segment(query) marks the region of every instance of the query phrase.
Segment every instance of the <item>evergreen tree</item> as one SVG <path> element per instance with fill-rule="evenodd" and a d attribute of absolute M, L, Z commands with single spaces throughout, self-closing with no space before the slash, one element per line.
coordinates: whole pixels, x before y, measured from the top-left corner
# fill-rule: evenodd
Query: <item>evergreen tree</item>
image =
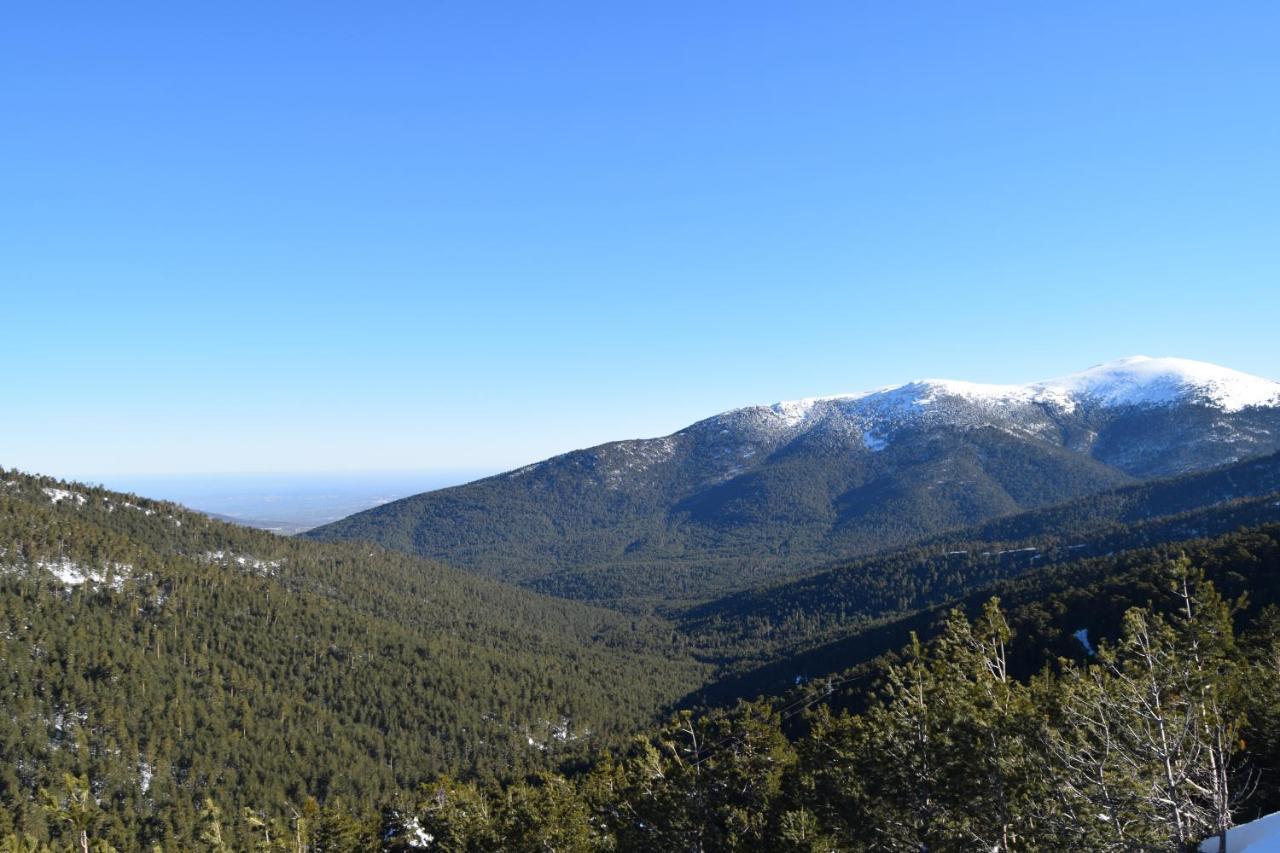
<path fill-rule="evenodd" d="M 54 823 L 64 825 L 71 831 L 76 847 L 83 853 L 90 853 L 91 834 L 100 825 L 103 817 L 87 780 L 64 772 L 63 779 L 63 791 L 59 796 L 42 789 L 41 794 L 45 812 Z"/>
<path fill-rule="evenodd" d="M 1238 669 L 1230 607 L 1203 577 L 1182 560 L 1171 571 L 1175 610 L 1168 617 L 1134 608 L 1125 615 L 1122 637 L 1116 647 L 1100 646 L 1096 664 L 1068 668 L 1063 680 L 1062 712 L 1050 738 L 1058 767 L 1060 830 L 1103 850 L 1187 846 L 1207 834 L 1224 836 L 1241 797 L 1232 789 L 1233 763 L 1240 748 Z"/>

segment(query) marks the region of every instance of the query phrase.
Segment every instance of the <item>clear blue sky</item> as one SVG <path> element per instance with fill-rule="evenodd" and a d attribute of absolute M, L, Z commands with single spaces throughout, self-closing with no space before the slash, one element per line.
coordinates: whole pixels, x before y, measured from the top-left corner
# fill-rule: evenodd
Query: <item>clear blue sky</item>
<path fill-rule="evenodd" d="M 1280 6 L 1272 2 L 921 3 L 227 3 L 15 3 L 0 27 L 0 360 L 6 404 L 0 423 L 0 464 L 67 475 L 143 472 L 500 468 L 614 438 L 662 434 L 734 405 L 861 389 L 929 375 L 1011 383 L 1057 375 L 1125 354 L 1183 355 L 1280 379 Z"/>

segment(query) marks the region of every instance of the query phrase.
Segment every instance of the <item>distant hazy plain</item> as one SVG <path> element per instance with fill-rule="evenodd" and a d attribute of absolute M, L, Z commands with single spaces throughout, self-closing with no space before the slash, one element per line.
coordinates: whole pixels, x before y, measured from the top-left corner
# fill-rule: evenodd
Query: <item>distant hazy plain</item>
<path fill-rule="evenodd" d="M 134 493 L 146 497 L 175 501 L 188 507 L 241 523 L 282 533 L 296 533 L 402 497 L 470 481 L 495 472 L 467 470 L 438 470 L 409 472 L 371 472 L 127 475 L 82 478 L 115 490 Z"/>

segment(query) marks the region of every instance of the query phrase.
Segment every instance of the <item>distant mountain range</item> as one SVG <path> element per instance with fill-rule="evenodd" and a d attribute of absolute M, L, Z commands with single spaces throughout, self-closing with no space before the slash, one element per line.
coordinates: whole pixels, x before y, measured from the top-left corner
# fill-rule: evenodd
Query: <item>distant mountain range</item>
<path fill-rule="evenodd" d="M 412 791 L 426 791 L 438 809 L 439 773 L 468 774 L 508 782 L 597 759 L 674 710 L 700 711 L 766 693 L 775 709 L 861 707 L 882 664 L 917 633 L 928 638 L 952 605 L 975 611 L 993 594 L 1004 602 L 1013 628 L 1010 663 L 1023 676 L 1060 657 L 1085 657 L 1080 635 L 1100 643 L 1116 636 L 1125 608 L 1147 605 L 1167 588 L 1168 562 L 1184 552 L 1233 600 L 1246 591 L 1255 610 L 1280 600 L 1280 452 L 1264 454 L 1277 408 L 1264 380 L 1208 382 L 1202 366 L 1176 364 L 1201 384 L 1141 382 L 1109 401 L 1100 385 L 1056 394 L 1069 380 L 1010 390 L 936 382 L 829 400 L 734 411 L 657 441 L 617 443 L 406 501 L 434 506 L 432 533 L 472 558 L 471 573 L 359 542 L 320 543 L 220 522 L 168 502 L 0 469 L 0 637 L 12 714 L 0 718 L 10 771 L 1 779 L 10 826 L 44 826 L 41 791 L 61 791 L 77 773 L 92 781 L 104 829 L 117 849 L 149 849 L 158 838 L 195 850 L 218 815 L 285 818 L 312 792 L 357 808 L 385 839 L 423 825 L 400 820 Z M 860 402 L 907 397 L 892 428 L 880 418 L 873 447 L 853 427 Z M 851 515 L 840 478 L 904 498 L 888 509 L 867 498 L 861 518 Z M 738 492 L 738 516 L 693 511 L 734 482 L 766 482 L 768 489 Z M 949 520 L 992 512 L 978 523 L 928 534 L 935 509 L 951 507 Z M 525 590 L 474 575 L 477 564 L 519 579 Z M 647 547 L 608 549 L 646 526 L 653 530 Z M 227 847 L 248 850 L 256 830 L 245 822 Z M 627 468 L 624 463 L 669 442 L 669 455 Z M 769 547 L 795 523 L 795 536 L 753 560 L 751 542 Z M 893 520 L 882 539 L 906 545 L 876 548 L 875 518 Z M 583 598 L 645 613 L 624 613 L 565 598 Z M 1142 473 L 1205 466 L 1173 477 Z M 1044 429 L 1026 403 L 1058 426 Z M 1127 361 L 1137 373 L 1162 365 Z"/>
<path fill-rule="evenodd" d="M 465 485 L 420 494 L 365 511 L 305 534 L 318 540 L 369 539 L 391 548 L 441 559 L 459 567 L 572 596 L 639 603 L 693 601 L 802 572 L 816 566 L 1144 480 L 1203 470 L 1280 450 L 1280 383 L 1221 367 L 1183 359 L 1136 357 L 1110 362 L 1064 378 L 1025 385 L 986 385 L 948 380 L 925 380 L 868 392 L 747 407 L 707 418 L 667 437 L 614 442 L 564 455 Z"/>

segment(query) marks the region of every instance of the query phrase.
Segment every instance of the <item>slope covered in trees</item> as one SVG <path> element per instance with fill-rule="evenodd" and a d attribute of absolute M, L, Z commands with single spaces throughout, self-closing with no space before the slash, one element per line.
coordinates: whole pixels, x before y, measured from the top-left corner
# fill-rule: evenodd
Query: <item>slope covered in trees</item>
<path fill-rule="evenodd" d="M 43 836 L 50 831 L 34 795 L 61 786 L 63 773 L 87 778 L 103 813 L 101 836 L 122 849 L 138 849 L 155 840 L 179 850 L 194 838 L 202 801 L 208 797 L 230 814 L 249 804 L 278 816 L 305 794 L 369 806 L 437 771 L 469 772 L 484 777 L 508 777 L 574 760 L 635 730 L 704 679 L 708 668 L 693 661 L 667 626 L 493 584 L 426 561 L 357 544 L 320 545 L 224 524 L 171 505 L 6 471 L 0 477 L 0 690 L 6 713 L 0 716 L 0 803 L 19 829 Z"/>
<path fill-rule="evenodd" d="M 989 583 L 1043 570 L 1046 566 L 1171 542 L 1215 536 L 1243 527 L 1280 519 L 1280 456 L 1274 455 L 1207 472 L 1139 485 L 1082 498 L 1047 509 L 1020 514 L 904 548 L 850 562 L 788 582 L 741 592 L 688 608 L 680 613 L 681 628 L 705 650 L 720 648 L 725 656 L 776 656 L 844 634 L 885 617 L 953 600 Z"/>
<path fill-rule="evenodd" d="M 742 649 L 742 656 L 724 663 L 720 677 L 699 692 L 696 701 L 713 705 L 730 704 L 741 697 L 788 692 L 796 685 L 822 684 L 826 678 L 865 675 L 876 659 L 904 646 L 913 632 L 925 635 L 937 631 L 950 607 L 959 605 L 972 613 L 990 596 L 1000 597 L 1019 638 L 1011 658 L 1017 672 L 1027 676 L 1056 657 L 1077 655 L 1082 647 L 1076 633 L 1084 631 L 1090 636 L 1113 636 L 1119 629 L 1124 611 L 1159 598 L 1160 581 L 1152 568 L 1186 556 L 1208 571 L 1216 584 L 1234 597 L 1247 593 L 1254 603 L 1280 602 L 1280 526 L 1275 523 L 1228 533 L 1211 539 L 1187 539 L 1045 566 L 971 588 L 961 596 L 923 609 L 887 613 L 876 619 L 854 621 L 831 630 L 818 642 L 796 642 L 796 634 L 779 625 L 777 642 L 765 626 L 755 625 L 735 643 L 729 622 L 719 624 L 712 636 L 690 635 L 707 648 Z M 847 701 L 837 692 L 831 701 L 841 705 Z"/>
<path fill-rule="evenodd" d="M 1043 508 L 1131 483 L 1199 471 L 1278 451 L 1280 436 L 1280 384 L 1207 365 L 1173 359 L 1128 359 L 1057 382 L 1017 388 L 930 380 L 861 395 L 804 400 L 725 412 L 662 438 L 615 442 L 573 452 L 461 486 L 425 493 L 370 509 L 304 534 L 312 538 L 366 540 L 567 597 L 608 600 L 637 608 L 656 601 L 691 603 L 786 578 L 828 563 L 899 547 L 1027 510 Z M 1248 391 L 1237 398 L 1225 392 L 1243 382 Z"/>
<path fill-rule="evenodd" d="M 538 584 L 568 597 L 697 600 L 810 568 L 836 557 L 880 550 L 1032 506 L 1041 506 L 1133 481 L 1127 474 L 1057 447 L 1043 446 L 992 429 L 905 435 L 892 449 L 877 453 L 803 442 L 776 452 L 753 469 L 726 476 L 705 468 L 721 464 L 713 437 L 649 462 L 645 451 L 617 444 L 576 452 L 524 470 L 393 502 L 303 534 L 318 540 L 367 540 L 510 581 Z"/>
<path fill-rule="evenodd" d="M 417 820 L 431 832 L 449 833 L 460 849 L 523 850 L 551 840 L 559 849 L 782 850 L 1180 850 L 1237 822 L 1280 807 L 1280 551 L 1280 527 L 1273 526 L 1186 545 L 1083 561 L 994 586 L 1009 597 L 1007 609 L 975 594 L 962 609 L 940 609 L 911 621 L 928 643 L 905 631 L 900 646 L 860 667 L 809 683 L 777 698 L 701 715 L 685 714 L 575 780 L 546 779 L 539 787 L 560 803 L 555 824 L 511 820 L 511 792 L 443 780 L 421 789 Z M 492 823 L 459 820 L 477 800 L 491 804 Z"/>
<path fill-rule="evenodd" d="M 786 586 L 728 598 L 689 610 L 678 620 L 633 616 L 537 595 L 363 543 L 315 543 L 227 525 L 169 504 L 8 472 L 0 481 L 0 657 L 7 664 L 1 688 L 13 719 L 0 719 L 0 802 L 16 837 L 68 841 L 77 828 L 124 851 L 159 841 L 166 849 L 233 849 L 280 843 L 320 850 L 420 848 L 425 837 L 462 839 L 454 849 L 535 849 L 548 839 L 566 849 L 661 849 L 678 837 L 701 839 L 702 849 L 791 848 L 810 838 L 857 850 L 862 841 L 828 812 L 853 807 L 812 799 L 825 769 L 811 762 L 807 738 L 823 727 L 796 709 L 867 712 L 887 667 L 910 659 L 912 632 L 933 637 L 956 600 L 975 617 L 991 594 L 1002 598 L 1012 635 L 1003 659 L 1017 687 L 1060 656 L 1083 661 L 1079 629 L 1093 642 L 1123 636 L 1128 608 L 1170 614 L 1166 568 L 1182 551 L 1231 598 L 1249 591 L 1255 607 L 1280 601 L 1280 528 L 1270 526 L 1196 539 L 1276 517 L 1276 497 L 1235 498 L 1237 492 L 1269 488 L 1274 459 L 1248 467 L 1139 487 L 1000 523 L 961 538 L 989 556 L 958 564 L 950 540 L 836 569 Z M 724 755 L 702 755 L 708 743 L 733 742 L 743 730 L 760 734 L 755 762 L 711 772 Z M 621 746 L 672 706 L 687 712 L 645 745 Z M 726 785 L 768 784 L 746 800 L 725 798 Z M 736 712 L 719 710 L 761 693 L 778 697 Z M 1029 537 L 1012 543 L 966 539 L 1005 531 Z M 1035 554 L 1003 546 L 1034 541 Z"/>
<path fill-rule="evenodd" d="M 459 850 L 606 849 L 691 851 L 1024 850 L 1183 851 L 1234 823 L 1278 806 L 1275 770 L 1280 763 L 1280 729 L 1274 709 L 1280 704 L 1280 613 L 1273 608 L 1245 613 L 1238 602 L 1227 601 L 1186 562 L 1155 566 L 1159 596 L 1146 606 L 1127 609 L 1117 636 L 1022 680 L 1014 676 L 1009 654 L 1017 635 L 993 598 L 972 621 L 956 609 L 929 643 L 914 640 L 881 671 L 856 714 L 833 713 L 820 702 L 759 702 L 704 716 L 683 716 L 577 779 L 545 778 L 537 785 L 499 791 L 443 779 L 420 789 L 415 823 Z M 530 788 L 556 804 L 555 820 L 520 820 Z"/>
<path fill-rule="evenodd" d="M 591 767 L 568 775 L 545 771 L 508 783 L 441 775 L 389 799 L 377 810 L 307 799 L 288 817 L 225 811 L 210 801 L 195 816 L 199 832 L 188 849 L 353 850 L 556 851 L 859 851 L 1184 850 L 1238 822 L 1280 807 L 1280 600 L 1280 530 L 1236 534 L 1190 548 L 1191 556 L 1143 561 L 1101 581 L 1107 590 L 1069 590 L 1007 608 L 991 597 L 967 614 L 963 607 L 944 611 L 937 626 L 871 666 L 782 696 L 703 714 L 684 712 L 623 748 L 598 755 Z M 1054 657 L 1031 629 L 1036 608 L 1068 611 L 1082 604 L 1118 612 L 1113 633 L 1097 632 Z M 104 810 L 83 794 L 86 781 L 68 777 L 46 794 L 42 814 L 61 825 L 52 833 L 63 839 L 103 836 Z M 1243 586 L 1257 590 L 1252 600 L 1229 592 Z"/>

